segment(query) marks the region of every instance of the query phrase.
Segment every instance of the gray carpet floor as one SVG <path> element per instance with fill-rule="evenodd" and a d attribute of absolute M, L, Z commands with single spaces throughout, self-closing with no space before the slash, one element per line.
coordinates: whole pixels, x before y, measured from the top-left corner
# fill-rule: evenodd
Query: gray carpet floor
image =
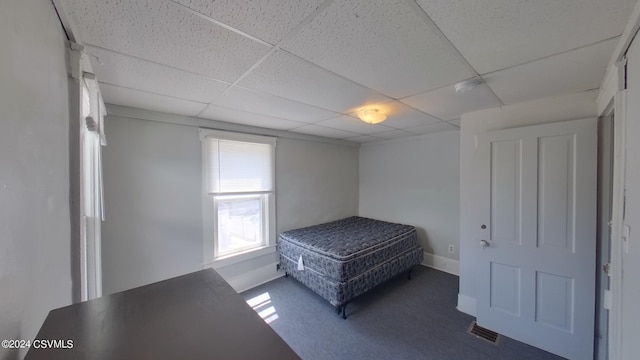
<path fill-rule="evenodd" d="M 497 346 L 468 334 L 467 330 L 474 318 L 456 310 L 458 287 L 458 277 L 419 265 L 413 269 L 412 280 L 407 280 L 406 276 L 400 276 L 385 283 L 354 300 L 347 308 L 348 320 L 343 320 L 329 303 L 292 278 L 280 278 L 250 290 L 241 294 L 283 339 L 305 360 L 350 359 L 511 359 L 526 360 L 563 359 L 544 351 L 503 336 Z"/>

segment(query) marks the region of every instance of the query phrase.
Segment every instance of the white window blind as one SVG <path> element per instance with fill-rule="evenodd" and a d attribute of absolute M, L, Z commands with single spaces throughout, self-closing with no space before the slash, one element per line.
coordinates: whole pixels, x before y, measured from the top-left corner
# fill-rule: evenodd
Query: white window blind
<path fill-rule="evenodd" d="M 211 194 L 237 194 L 262 192 L 267 193 L 273 191 L 273 154 L 274 148 L 272 144 L 220 139 L 210 136 L 206 136 L 206 173 L 207 191 Z"/>
<path fill-rule="evenodd" d="M 244 261 L 260 255 L 275 251 L 275 169 L 274 171 L 276 138 L 264 136 L 206 129 L 199 129 L 202 143 L 203 159 L 203 217 L 204 257 L 205 263 L 212 262 L 229 264 L 239 261 Z"/>

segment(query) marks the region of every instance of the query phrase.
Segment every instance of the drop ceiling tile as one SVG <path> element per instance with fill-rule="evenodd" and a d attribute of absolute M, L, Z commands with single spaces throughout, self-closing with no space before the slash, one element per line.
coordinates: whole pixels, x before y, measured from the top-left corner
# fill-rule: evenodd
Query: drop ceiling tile
<path fill-rule="evenodd" d="M 283 119 L 232 109 L 216 106 L 209 106 L 199 117 L 207 119 L 252 126 L 281 130 L 288 130 L 302 126 L 304 123 Z"/>
<path fill-rule="evenodd" d="M 447 121 L 448 123 L 457 127 L 460 128 L 461 124 L 461 120 L 460 119 L 456 119 L 456 120 Z"/>
<path fill-rule="evenodd" d="M 280 44 L 286 50 L 356 82 L 394 98 L 398 98 L 426 91 L 470 77 L 474 75 L 459 56 L 426 18 L 417 6 L 410 6 L 406 0 L 336 0 L 298 33 Z"/>
<path fill-rule="evenodd" d="M 358 134 L 346 131 L 314 125 L 308 125 L 290 130 L 293 132 L 325 137 L 341 139 L 349 138 L 357 136 Z"/>
<path fill-rule="evenodd" d="M 394 101 L 386 103 L 377 104 L 360 109 L 350 113 L 350 116 L 357 117 L 359 113 L 367 108 L 373 108 L 377 109 L 382 113 L 388 116 L 387 120 L 384 121 L 384 125 L 396 129 L 403 129 L 409 127 L 413 127 L 441 121 L 441 120 L 427 114 L 411 107 L 399 101 Z"/>
<path fill-rule="evenodd" d="M 212 23 L 188 11 L 181 6 L 169 1 L 145 0 L 115 1 L 90 0 L 86 1 L 72 0 L 63 0 L 67 11 L 79 28 L 80 40 L 84 43 L 101 47 L 209 76 L 213 78 L 229 82 L 236 80 L 269 51 L 269 47 Z"/>
<path fill-rule="evenodd" d="M 266 93 L 235 86 L 215 101 L 216 105 L 222 106 L 255 113 L 260 113 L 269 116 L 309 123 L 315 122 L 339 116 L 341 115 L 335 112 L 304 104 Z"/>
<path fill-rule="evenodd" d="M 621 34 L 636 0 L 539 0 L 533 1 L 517 0 L 416 0 L 419 4 L 476 70 L 482 74 L 534 60 L 617 36 Z"/>
<path fill-rule="evenodd" d="M 472 111 L 488 108 L 501 106 L 500 102 L 487 86 L 486 84 L 482 84 L 463 94 L 457 94 L 453 86 L 448 86 L 401 100 L 402 102 L 435 116 L 443 120 L 452 120 L 460 118 L 462 114 Z"/>
<path fill-rule="evenodd" d="M 88 47 L 87 51 L 91 56 L 92 66 L 97 75 L 99 81 L 110 84 L 184 99 L 198 102 L 209 103 L 227 88 L 230 84 L 197 75 L 136 58 L 131 57 L 97 48 Z"/>
<path fill-rule="evenodd" d="M 401 130 L 390 130 L 392 131 L 388 131 L 377 133 L 376 132 L 373 136 L 385 139 L 392 139 L 406 137 L 413 136 L 416 134 L 407 131 Z"/>
<path fill-rule="evenodd" d="M 359 134 L 372 134 L 390 131 L 392 129 L 383 125 L 377 124 L 368 124 L 357 118 L 352 117 L 347 115 L 344 115 L 339 117 L 322 121 L 315 124 L 322 126 L 351 132 Z"/>
<path fill-rule="evenodd" d="M 506 105 L 524 101 L 554 96 L 566 93 L 576 92 L 598 88 L 605 74 L 607 65 L 617 43 L 617 38 L 569 52 L 550 57 L 530 63 L 503 70 L 484 76 L 486 83 Z"/>
<path fill-rule="evenodd" d="M 424 134 L 440 132 L 447 131 L 455 130 L 459 130 L 459 128 L 446 122 L 440 122 L 438 123 L 432 124 L 411 128 L 405 130 L 405 131 L 420 135 Z"/>
<path fill-rule="evenodd" d="M 283 51 L 277 51 L 271 55 L 254 70 L 239 82 L 239 85 L 296 101 L 341 113 L 346 113 L 365 105 L 391 101 L 392 100 L 376 92 L 347 80 L 328 71 Z"/>
<path fill-rule="evenodd" d="M 206 104 L 155 94 L 137 90 L 114 86 L 107 84 L 99 83 L 100 91 L 106 103 L 168 113 L 187 116 L 194 116 L 200 112 L 206 105 Z"/>
<path fill-rule="evenodd" d="M 284 0 L 263 0 L 259 1 L 245 0 L 177 0 L 175 1 L 200 13 L 272 44 L 276 44 L 305 18 L 311 14 L 325 0 L 300 0 L 296 1 Z"/>
<path fill-rule="evenodd" d="M 344 139 L 345 140 L 354 142 L 363 143 L 377 141 L 384 140 L 380 138 L 367 135 L 364 135 L 360 136 L 352 137 Z"/>

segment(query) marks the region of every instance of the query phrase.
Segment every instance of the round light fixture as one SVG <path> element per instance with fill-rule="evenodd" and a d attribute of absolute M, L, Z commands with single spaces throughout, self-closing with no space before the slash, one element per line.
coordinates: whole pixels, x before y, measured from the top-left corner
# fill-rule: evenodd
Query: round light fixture
<path fill-rule="evenodd" d="M 478 79 L 469 79 L 471 80 L 466 80 L 455 84 L 454 87 L 457 94 L 462 94 L 466 93 L 470 91 L 477 86 L 481 84 L 481 81 Z"/>
<path fill-rule="evenodd" d="M 380 123 L 387 119 L 386 115 L 379 112 L 378 109 L 366 109 L 359 114 L 359 118 L 363 121 L 370 124 L 375 124 Z"/>

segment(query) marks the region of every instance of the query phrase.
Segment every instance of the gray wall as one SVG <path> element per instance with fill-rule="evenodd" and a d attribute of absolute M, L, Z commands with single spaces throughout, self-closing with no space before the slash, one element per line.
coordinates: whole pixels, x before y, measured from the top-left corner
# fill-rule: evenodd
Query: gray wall
<path fill-rule="evenodd" d="M 419 232 L 419 240 L 426 252 L 456 260 L 459 236 L 459 131 L 434 134 L 407 139 L 365 144 L 360 148 L 360 193 L 359 214 L 362 216 L 409 224 L 417 227 Z M 448 253 L 448 244 L 454 245 L 456 250 L 454 254 Z"/>
<path fill-rule="evenodd" d="M 0 339 L 33 339 L 50 309 L 71 304 L 69 172 L 69 147 L 68 82 L 65 65 L 65 37 L 51 3 L 47 1 L 30 0 L 26 1 L 1 1 L 0 6 L 0 97 Z M 0 348 L 0 359 L 12 359 L 20 356 L 17 352 Z"/>
<path fill-rule="evenodd" d="M 114 117 L 108 116 L 105 123 L 108 145 L 104 148 L 103 165 L 105 208 L 106 218 L 102 228 L 103 294 L 108 294 L 201 269 L 202 260 L 201 183 L 201 164 L 200 145 L 197 128 L 178 125 Z"/>
<path fill-rule="evenodd" d="M 103 227 L 103 292 L 107 294 L 201 269 L 203 259 L 201 177 L 201 145 L 198 134 L 198 124 L 214 127 L 219 123 L 129 109 L 140 118 L 153 118 L 158 120 L 142 120 L 124 116 L 109 115 L 105 121 L 108 145 L 104 150 L 104 171 L 106 220 Z M 358 148 L 353 146 L 290 139 L 280 137 L 276 149 L 276 198 L 278 231 L 314 224 L 358 214 Z M 247 287 L 251 279 L 233 280 L 252 270 L 263 268 L 275 272 L 276 255 L 271 254 L 247 263 L 236 264 L 217 270 L 233 285 L 241 289 Z M 253 127 L 252 132 L 260 131 Z"/>
<path fill-rule="evenodd" d="M 277 225 L 278 232 L 325 222 L 358 214 L 358 149 L 354 147 L 335 145 L 318 142 L 294 140 L 283 138 L 278 141 L 276 152 Z"/>

